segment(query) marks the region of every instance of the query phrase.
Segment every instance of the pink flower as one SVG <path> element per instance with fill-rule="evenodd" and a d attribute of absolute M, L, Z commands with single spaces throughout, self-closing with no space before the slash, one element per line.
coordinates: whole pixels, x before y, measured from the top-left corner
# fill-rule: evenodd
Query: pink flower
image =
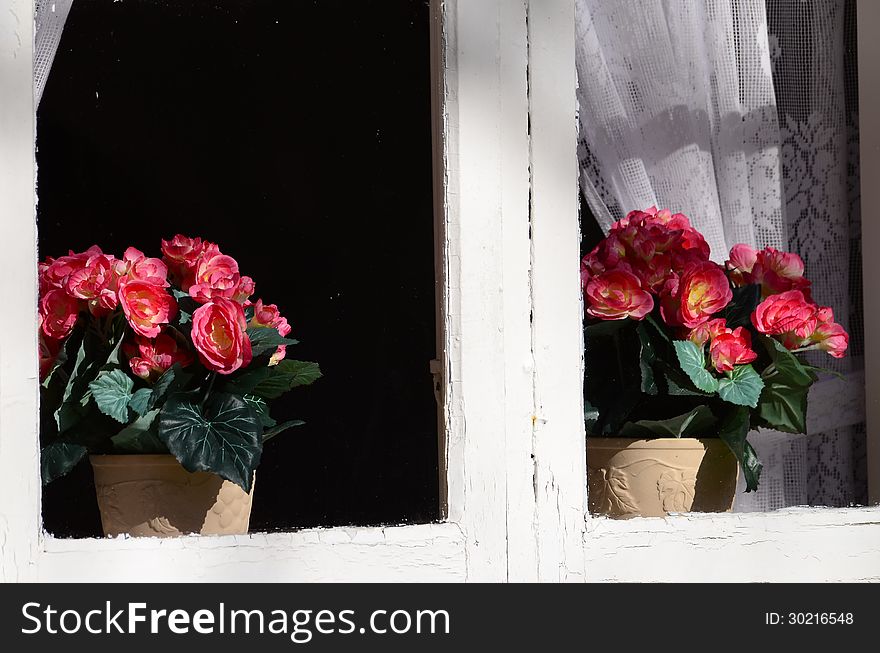
<path fill-rule="evenodd" d="M 255 291 L 255 284 L 252 278 L 245 276 L 241 276 L 237 287 L 231 298 L 235 301 L 241 304 L 246 304 L 248 299 Z"/>
<path fill-rule="evenodd" d="M 692 329 L 687 338 L 699 347 L 702 347 L 713 338 L 730 331 L 726 325 L 726 321 L 722 318 L 717 318 L 708 321 Z"/>
<path fill-rule="evenodd" d="M 229 299 L 219 297 L 206 302 L 193 313 L 192 339 L 201 361 L 206 367 L 221 374 L 229 374 L 242 367 L 246 367 L 252 360 L 251 344 L 246 332 L 247 325 L 242 306 L 238 303 Z"/>
<path fill-rule="evenodd" d="M 848 347 L 849 336 L 843 327 L 831 319 L 818 324 L 814 332 L 810 335 L 809 342 L 815 344 L 818 349 L 828 352 L 832 357 L 839 358 L 843 358 Z"/>
<path fill-rule="evenodd" d="M 70 296 L 61 289 L 52 289 L 41 298 L 39 305 L 39 314 L 43 334 L 47 337 L 54 340 L 62 340 L 70 334 L 77 320 L 82 305 L 80 301 Z"/>
<path fill-rule="evenodd" d="M 232 298 L 238 289 L 240 278 L 238 263 L 232 257 L 222 254 L 216 244 L 206 243 L 196 265 L 194 282 L 188 291 L 191 297 L 200 303 L 205 303 L 214 298 Z"/>
<path fill-rule="evenodd" d="M 804 262 L 797 254 L 780 251 L 770 247 L 757 251 L 744 244 L 738 244 L 731 249 L 730 257 L 726 264 L 727 269 L 731 271 L 731 280 L 736 285 L 759 284 L 762 288 L 762 298 L 792 290 L 801 290 L 808 297 L 810 282 L 803 277 L 804 269 Z"/>
<path fill-rule="evenodd" d="M 276 329 L 282 337 L 286 337 L 290 333 L 291 329 L 286 318 L 282 317 L 276 305 L 273 304 L 265 305 L 260 298 L 254 305 L 254 315 L 248 326 L 251 327 L 271 327 Z M 286 356 L 286 345 L 280 345 L 273 354 L 270 359 L 269 366 L 276 365 Z"/>
<path fill-rule="evenodd" d="M 129 359 L 130 368 L 135 375 L 152 383 L 175 363 L 179 363 L 183 368 L 189 366 L 194 360 L 192 354 L 178 343 L 178 340 L 167 332 L 162 332 L 154 339 L 145 338 L 141 336 L 135 336 L 134 342 L 127 342 L 123 344 L 123 351 Z"/>
<path fill-rule="evenodd" d="M 630 317 L 639 320 L 644 318 L 653 308 L 654 302 L 650 293 L 642 289 L 640 280 L 637 276 L 621 268 L 603 273 L 587 282 L 586 297 L 589 304 L 587 311 L 590 315 L 605 320 L 623 319 Z"/>
<path fill-rule="evenodd" d="M 163 258 L 169 270 L 184 292 L 188 292 L 195 279 L 197 262 L 203 250 L 203 242 L 201 238 L 190 238 L 178 233 L 170 240 L 161 240 L 162 246 Z"/>
<path fill-rule="evenodd" d="M 719 333 L 712 338 L 709 350 L 710 358 L 713 365 L 718 372 L 725 372 L 732 371 L 736 365 L 741 365 L 750 363 L 756 359 L 757 355 L 751 348 L 751 334 L 743 327 L 738 327 L 734 330 L 726 329 L 724 333 Z"/>
<path fill-rule="evenodd" d="M 116 276 L 114 272 L 112 258 L 101 254 L 94 254 L 87 259 L 84 266 L 77 269 L 67 275 L 64 285 L 65 292 L 72 297 L 85 300 L 90 312 L 96 316 L 102 316 L 114 310 L 117 306 L 116 283 Z"/>
<path fill-rule="evenodd" d="M 139 250 L 130 246 L 125 252 L 122 260 L 116 262 L 116 272 L 119 277 L 126 277 L 131 280 L 140 281 L 163 287 L 169 287 L 167 279 L 168 271 L 167 266 L 160 259 L 147 257 Z"/>
<path fill-rule="evenodd" d="M 177 304 L 173 297 L 162 287 L 142 281 L 124 281 L 120 286 L 118 293 L 119 300 L 126 318 L 134 331 L 139 335 L 149 338 L 154 338 L 159 335 L 162 325 L 167 324 L 173 319 L 177 312 Z"/>
<path fill-rule="evenodd" d="M 791 333 L 801 339 L 806 339 L 814 332 L 818 323 L 818 307 L 807 301 L 802 292 L 798 290 L 792 290 L 778 294 L 772 295 L 763 300 L 756 308 L 751 317 L 752 322 L 758 331 L 763 334 L 776 336 Z M 787 347 L 791 343 L 784 341 Z M 796 348 L 796 345 L 788 348 Z"/>
<path fill-rule="evenodd" d="M 64 289 L 71 274 L 85 267 L 90 257 L 102 254 L 101 249 L 96 245 L 83 252 L 78 254 L 70 250 L 68 255 L 56 259 L 48 258 L 39 268 L 41 290 L 58 289 Z"/>
<path fill-rule="evenodd" d="M 707 321 L 709 317 L 725 308 L 732 298 L 732 292 L 726 276 L 720 266 L 707 260 L 688 264 L 680 279 L 671 278 L 664 287 L 662 293 L 661 311 L 664 321 L 673 326 L 682 325 L 689 328 L 694 328 Z"/>

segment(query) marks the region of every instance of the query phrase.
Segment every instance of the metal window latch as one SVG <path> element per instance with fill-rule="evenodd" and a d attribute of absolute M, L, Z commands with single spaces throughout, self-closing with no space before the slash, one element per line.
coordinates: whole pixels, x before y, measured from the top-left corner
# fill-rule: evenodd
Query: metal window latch
<path fill-rule="evenodd" d="M 434 359 L 429 362 L 430 372 L 433 378 L 433 384 L 435 399 L 439 408 L 442 406 L 442 394 L 444 374 L 443 366 L 441 360 Z"/>

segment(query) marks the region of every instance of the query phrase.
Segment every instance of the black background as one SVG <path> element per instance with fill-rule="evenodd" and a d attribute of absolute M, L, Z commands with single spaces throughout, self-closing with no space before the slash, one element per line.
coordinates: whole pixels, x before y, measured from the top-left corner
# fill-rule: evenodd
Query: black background
<path fill-rule="evenodd" d="M 38 112 L 38 212 L 40 257 L 79 251 L 95 243 L 118 257 L 129 244 L 157 257 L 161 238 L 180 232 L 217 242 L 257 282 L 257 296 L 279 306 L 300 342 L 287 356 L 320 362 L 325 377 L 309 388 L 299 388 L 274 404 L 275 418 L 304 418 L 308 424 L 268 443 L 257 477 L 251 530 L 273 530 L 304 526 L 429 521 L 438 518 L 436 411 L 428 362 L 435 356 L 435 327 L 430 100 L 429 15 L 427 3 L 415 0 L 174 2 L 155 0 L 78 0 L 74 4 Z M 47 530 L 58 535 L 101 535 L 89 465 L 82 464 L 69 476 L 45 488 L 43 513 Z"/>

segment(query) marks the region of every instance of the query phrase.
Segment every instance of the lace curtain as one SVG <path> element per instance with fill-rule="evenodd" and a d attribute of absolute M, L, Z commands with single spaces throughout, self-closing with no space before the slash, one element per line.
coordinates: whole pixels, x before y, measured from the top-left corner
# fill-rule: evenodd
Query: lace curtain
<path fill-rule="evenodd" d="M 73 0 L 35 0 L 35 40 L 34 63 L 34 84 L 35 104 L 38 106 L 54 59 L 65 23 Z"/>
<path fill-rule="evenodd" d="M 852 356 L 837 364 L 837 371 L 850 372 L 861 354 L 860 265 L 858 197 L 857 105 L 854 50 L 855 16 L 853 0 L 620 0 L 577 0 L 577 57 L 582 192 L 593 215 L 604 230 L 630 210 L 655 205 L 685 212 L 706 236 L 714 260 L 722 261 L 735 242 L 790 249 L 804 257 L 817 301 L 834 306 L 837 316 L 853 334 Z M 864 427 L 846 427 L 802 437 L 772 433 L 754 433 L 750 438 L 766 466 L 759 493 L 739 494 L 736 510 L 764 510 L 793 505 L 842 505 L 864 501 Z"/>

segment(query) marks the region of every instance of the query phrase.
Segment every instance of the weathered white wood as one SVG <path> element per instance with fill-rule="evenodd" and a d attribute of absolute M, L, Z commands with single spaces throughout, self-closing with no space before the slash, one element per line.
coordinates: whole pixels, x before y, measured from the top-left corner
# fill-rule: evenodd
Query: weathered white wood
<path fill-rule="evenodd" d="M 504 301 L 503 306 L 503 331 L 506 381 L 504 397 L 507 479 L 506 509 L 507 545 L 507 579 L 515 581 L 537 581 L 536 508 L 533 475 L 534 471 L 532 434 L 534 409 L 530 271 L 531 260 L 530 219 L 530 161 L 528 89 L 527 0 L 518 0 L 503 4 L 501 22 L 502 27 L 501 94 L 500 118 L 503 122 L 501 165 L 503 189 L 502 216 Z"/>
<path fill-rule="evenodd" d="M 36 579 L 41 581 L 172 582 L 196 581 L 201 582 L 462 582 L 466 576 L 463 532 L 452 523 L 384 528 L 340 528 L 229 537 L 139 538 L 94 540 L 46 539 Z"/>
<path fill-rule="evenodd" d="M 529 334 L 527 323 L 528 239 L 527 202 L 528 194 L 525 74 L 525 4 L 506 0 L 446 2 L 447 147 L 447 271 L 448 284 L 447 329 L 448 499 L 449 519 L 461 525 L 467 538 L 468 580 L 495 581 L 507 579 L 508 509 L 523 498 L 521 483 L 508 487 L 508 433 L 516 448 L 510 455 L 514 465 L 518 455 L 526 455 L 517 436 L 529 435 L 521 423 L 514 425 L 523 411 L 528 384 Z"/>
<path fill-rule="evenodd" d="M 586 539 L 587 580 L 592 582 L 771 582 L 880 581 L 880 508 L 844 509 L 801 508 L 765 513 L 721 514 L 697 514 L 658 519 L 613 520 L 598 517 L 589 521 Z"/>
<path fill-rule="evenodd" d="M 449 523 L 387 528 L 342 528 L 228 538 L 61 540 L 40 537 L 37 432 L 37 352 L 32 319 L 0 320 L 0 492 L 17 500 L 0 502 L 0 580 L 277 580 L 281 581 L 708 580 L 880 580 L 880 509 L 841 510 L 795 509 L 766 514 L 698 515 L 624 521 L 585 518 L 585 461 L 581 395 L 582 353 L 579 295 L 573 8 L 568 0 L 446 0 L 443 47 L 447 73 L 443 114 L 445 187 L 441 266 L 447 289 L 441 300 L 447 328 L 444 337 Z M 0 11 L 0 290 L 18 316 L 35 313 L 35 231 L 33 201 L 32 5 L 26 0 L 11 0 L 10 11 Z M 866 149 L 880 150 L 877 130 L 863 122 L 863 178 L 877 177 L 877 160 L 866 164 Z M 877 412 L 871 365 L 866 365 L 871 410 Z M 876 438 L 871 436 L 872 475 L 878 466 Z M 866 204 L 865 238 L 878 240 L 868 222 L 870 204 Z M 867 19 L 860 1 L 860 26 Z"/>
<path fill-rule="evenodd" d="M 40 490 L 36 431 L 38 390 L 36 323 L 36 229 L 34 203 L 34 109 L 32 82 L 33 1 L 29 0 L 9 0 L 0 12 L 0 260 L 2 267 L 0 290 L 4 308 L 0 326 L 0 497 L 0 581 L 17 580 L 27 575 L 39 533 Z"/>
<path fill-rule="evenodd" d="M 865 372 L 868 482 L 869 499 L 872 504 L 880 504 L 880 344 L 873 335 L 880 332 L 880 295 L 876 288 L 876 280 L 880 278 L 880 258 L 876 254 L 880 239 L 880 222 L 876 215 L 880 200 L 880 134 L 880 43 L 876 36 L 880 23 L 880 4 L 873 0 L 857 0 L 859 101 L 859 125 L 863 269 L 864 293 Z"/>
<path fill-rule="evenodd" d="M 574 54 L 574 3 L 567 0 L 531 0 L 529 4 L 529 59 L 532 191 L 531 201 L 533 346 L 535 366 L 534 393 L 537 406 L 533 429 L 534 485 L 537 507 L 536 533 L 539 581 L 578 581 L 584 577 L 583 538 L 586 497 L 585 444 L 582 386 L 583 372 L 582 311 L 579 276 L 578 167 L 576 153 L 576 78 Z"/>

